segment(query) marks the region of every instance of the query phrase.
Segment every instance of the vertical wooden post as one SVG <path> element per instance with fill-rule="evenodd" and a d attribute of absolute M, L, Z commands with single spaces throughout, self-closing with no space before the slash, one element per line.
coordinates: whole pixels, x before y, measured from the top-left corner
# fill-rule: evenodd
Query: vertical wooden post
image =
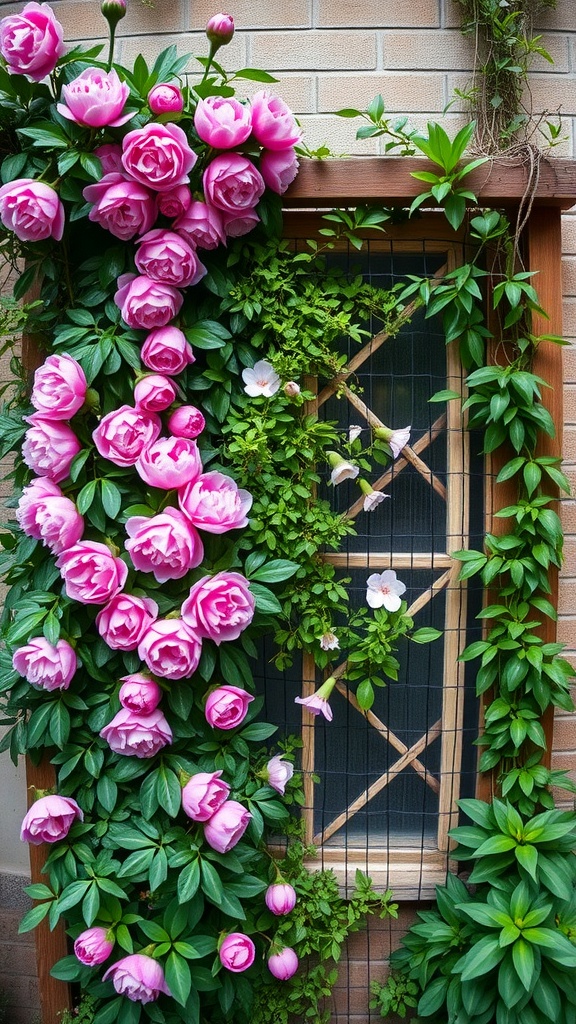
<path fill-rule="evenodd" d="M 562 335 L 562 287 L 560 259 L 561 255 L 561 209 L 554 207 L 534 207 L 529 218 L 526 231 L 528 269 L 538 272 L 533 281 L 542 307 L 548 318 L 536 313 L 533 319 L 533 333 L 537 336 L 543 334 Z M 543 378 L 550 386 L 543 389 L 542 400 L 551 415 L 556 428 L 555 438 L 541 435 L 537 454 L 561 457 L 562 451 L 563 416 L 563 381 L 561 348 L 551 342 L 542 342 L 538 348 L 534 362 L 534 372 Z M 550 767 L 553 735 L 554 709 L 550 707 L 542 718 L 547 742 L 545 762 Z M 556 622 L 546 617 L 538 632 L 546 642 L 555 642 L 557 635 Z M 558 570 L 551 565 L 549 575 L 551 590 L 549 598 L 555 608 L 558 603 Z M 558 490 L 551 482 L 547 489 L 549 494 L 556 495 Z"/>

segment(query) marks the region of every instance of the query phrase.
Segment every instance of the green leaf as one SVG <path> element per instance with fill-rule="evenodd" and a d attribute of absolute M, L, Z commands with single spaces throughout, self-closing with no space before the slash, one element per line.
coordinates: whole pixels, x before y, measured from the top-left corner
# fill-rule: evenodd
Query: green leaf
<path fill-rule="evenodd" d="M 488 974 L 502 959 L 505 952 L 500 946 L 497 938 L 485 937 L 474 944 L 471 949 L 457 964 L 455 970 L 459 968 L 461 972 L 461 981 L 467 981 Z"/>
<path fill-rule="evenodd" d="M 436 978 L 427 985 L 423 994 L 419 1001 L 417 1011 L 419 1015 L 426 1016 L 430 1016 L 436 1013 L 443 1005 L 445 1001 L 450 981 L 449 977 L 440 977 Z"/>
<path fill-rule="evenodd" d="M 291 577 L 300 567 L 299 563 L 285 559 L 279 559 L 268 562 L 254 571 L 249 579 L 257 581 L 273 583 L 283 581 Z"/>
<path fill-rule="evenodd" d="M 162 765 L 158 770 L 157 774 L 156 789 L 156 794 L 159 806 L 163 808 L 171 817 L 175 817 L 178 813 L 181 805 L 182 791 L 179 780 L 175 773 Z"/>
<path fill-rule="evenodd" d="M 102 503 L 104 510 L 110 519 L 115 521 L 119 513 L 122 506 L 122 496 L 120 491 L 116 485 L 111 481 L 103 478 L 100 482 L 101 487 Z"/>
<path fill-rule="evenodd" d="M 411 640 L 420 644 L 424 644 L 432 642 L 442 636 L 442 631 L 431 627 L 422 627 L 415 632 L 409 635 Z"/>
<path fill-rule="evenodd" d="M 535 963 L 534 952 L 531 945 L 523 938 L 518 938 L 512 947 L 512 955 L 514 967 L 519 978 L 527 992 L 531 990 L 535 969 Z M 575 952 L 575 963 L 576 961 L 576 950 Z"/>
<path fill-rule="evenodd" d="M 431 403 L 449 401 L 454 399 L 458 399 L 462 397 L 460 393 L 449 389 L 445 389 L 437 392 L 427 400 Z"/>
<path fill-rule="evenodd" d="M 192 982 L 189 965 L 183 957 L 173 951 L 168 956 L 165 966 L 165 974 L 166 982 L 174 999 L 182 1006 L 186 1004 L 191 988 Z"/>
<path fill-rule="evenodd" d="M 179 876 L 177 889 L 179 902 L 183 904 L 188 903 L 197 892 L 200 882 L 200 864 L 198 859 L 195 859 L 182 870 Z"/>
<path fill-rule="evenodd" d="M 266 614 L 279 614 L 282 610 L 280 603 L 274 594 L 267 588 L 258 583 L 251 583 L 250 589 L 255 599 L 257 611 Z"/>
<path fill-rule="evenodd" d="M 279 80 L 266 72 L 260 69 L 249 68 L 245 68 L 235 72 L 234 77 L 262 83 L 275 83 Z"/>
<path fill-rule="evenodd" d="M 52 905 L 52 900 L 39 904 L 26 913 L 20 922 L 18 929 L 18 934 L 22 934 L 35 928 L 46 916 Z"/>

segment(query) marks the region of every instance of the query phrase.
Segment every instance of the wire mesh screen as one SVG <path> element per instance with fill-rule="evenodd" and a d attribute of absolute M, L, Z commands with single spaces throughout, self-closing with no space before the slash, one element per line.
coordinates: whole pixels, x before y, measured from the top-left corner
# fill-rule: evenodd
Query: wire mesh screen
<path fill-rule="evenodd" d="M 372 485 L 391 496 L 369 514 L 362 512 L 357 487 L 347 482 L 322 492 L 339 512 L 356 518 L 356 533 L 337 554 L 325 554 L 347 583 L 352 608 L 365 607 L 367 576 L 393 568 L 406 587 L 405 597 L 416 628 L 433 625 L 443 635 L 430 645 L 400 642 L 400 678 L 379 689 L 370 712 L 360 710 L 343 664 L 336 662 L 337 688 L 331 699 L 333 722 L 314 717 L 294 703 L 294 697 L 314 690 L 322 679 L 309 655 L 287 673 L 278 673 L 271 667 L 269 641 L 263 645 L 261 667 L 268 717 L 301 736 L 306 805 L 303 811 L 307 840 L 317 848 L 317 866 L 334 868 L 344 892 L 351 889 L 357 867 L 369 874 L 377 888 L 391 888 L 399 902 L 432 899 L 435 885 L 443 882 L 449 862 L 449 829 L 457 823 L 457 799 L 474 793 L 476 756 L 477 710 L 459 653 L 475 634 L 479 594 L 457 580 L 459 566 L 450 553 L 478 543 L 482 527 L 483 477 L 477 442 L 464 429 L 460 401 L 430 403 L 431 396 L 446 388 L 462 393 L 463 375 L 456 347 L 446 347 L 439 320 L 416 308 L 398 334 L 387 339 L 377 318 L 366 326 L 370 334 L 363 346 L 343 339 L 350 372 L 344 387 L 321 383 L 316 404 L 318 415 L 337 422 L 343 432 L 359 425 L 368 445 L 373 426 L 412 427 L 409 445 Z M 442 276 L 459 263 L 459 246 L 436 238 L 432 241 L 395 242 L 388 239 L 367 243 L 362 252 L 339 251 L 330 258 L 352 274 L 359 272 L 376 287 L 387 288 L 411 275 Z M 367 963 L 376 971 L 397 941 L 390 931 L 403 932 L 407 924 L 403 921 L 376 925 L 351 942 L 332 1020 L 367 1020 L 368 993 Z"/>

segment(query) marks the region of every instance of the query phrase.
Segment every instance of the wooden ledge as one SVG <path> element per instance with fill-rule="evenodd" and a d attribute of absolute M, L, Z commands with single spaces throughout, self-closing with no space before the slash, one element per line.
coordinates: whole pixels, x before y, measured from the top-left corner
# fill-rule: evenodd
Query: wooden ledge
<path fill-rule="evenodd" d="M 407 157 L 355 157 L 325 160 L 302 159 L 297 177 L 284 195 L 285 208 L 335 207 L 352 205 L 352 196 L 360 203 L 384 203 L 388 205 L 410 205 L 413 199 L 425 189 L 427 185 L 410 176 L 413 171 L 431 170 L 432 165 L 425 158 Z M 528 166 L 514 158 L 494 158 L 472 171 L 463 181 L 464 186 L 473 191 L 485 206 L 504 206 L 517 205 L 522 197 L 528 184 Z M 539 170 L 539 179 L 534 198 L 535 205 L 552 206 L 567 210 L 576 204 L 576 160 L 549 157 L 542 159 Z"/>

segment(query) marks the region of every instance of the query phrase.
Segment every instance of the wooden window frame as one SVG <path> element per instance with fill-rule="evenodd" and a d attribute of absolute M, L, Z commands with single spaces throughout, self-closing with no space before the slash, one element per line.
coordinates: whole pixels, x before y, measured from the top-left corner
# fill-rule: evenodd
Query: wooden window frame
<path fill-rule="evenodd" d="M 429 169 L 428 161 L 419 158 L 367 157 L 322 161 L 303 160 L 297 177 L 284 196 L 285 210 L 300 211 L 300 238 L 306 229 L 306 211 L 316 211 L 367 203 L 407 207 L 422 189 L 410 172 Z M 536 282 L 541 303 L 549 317 L 534 316 L 534 333 L 562 334 L 561 240 L 561 213 L 576 204 L 576 161 L 564 159 L 542 159 L 538 180 L 524 229 L 529 268 L 538 274 Z M 474 191 L 483 207 L 505 208 L 513 218 L 522 205 L 528 182 L 528 169 L 522 162 L 502 158 L 492 160 L 471 172 L 467 179 L 467 187 Z M 60 923 L 52 933 L 44 920 L 35 931 L 42 1018 L 45 1024 L 51 1024 L 66 1006 L 71 1007 L 70 988 L 50 976 L 50 967 L 67 952 L 65 929 Z M 552 385 L 544 390 L 543 401 L 557 424 L 557 437 L 542 439 L 541 453 L 560 456 L 562 448 L 562 373 L 561 352 L 555 345 L 539 346 L 533 369 Z M 509 483 L 494 484 L 499 461 L 495 456 L 487 472 L 486 529 L 495 533 L 502 532 L 503 521 L 493 517 L 494 510 L 507 504 L 514 496 Z M 27 786 L 42 789 L 54 786 L 54 771 L 47 756 L 38 766 L 27 760 Z M 30 846 L 30 857 L 32 882 L 43 881 L 42 868 L 46 854 L 45 848 Z M 489 799 L 492 789 L 492 779 L 483 776 L 479 781 L 478 795 Z M 24 345 L 23 360 L 30 368 L 38 357 L 35 345 Z M 556 640 L 556 624 L 548 619 L 541 629 L 546 642 Z M 558 589 L 557 571 L 551 571 L 551 601 L 557 605 Z M 552 737 L 552 713 L 546 713 L 544 722 L 549 749 Z"/>

